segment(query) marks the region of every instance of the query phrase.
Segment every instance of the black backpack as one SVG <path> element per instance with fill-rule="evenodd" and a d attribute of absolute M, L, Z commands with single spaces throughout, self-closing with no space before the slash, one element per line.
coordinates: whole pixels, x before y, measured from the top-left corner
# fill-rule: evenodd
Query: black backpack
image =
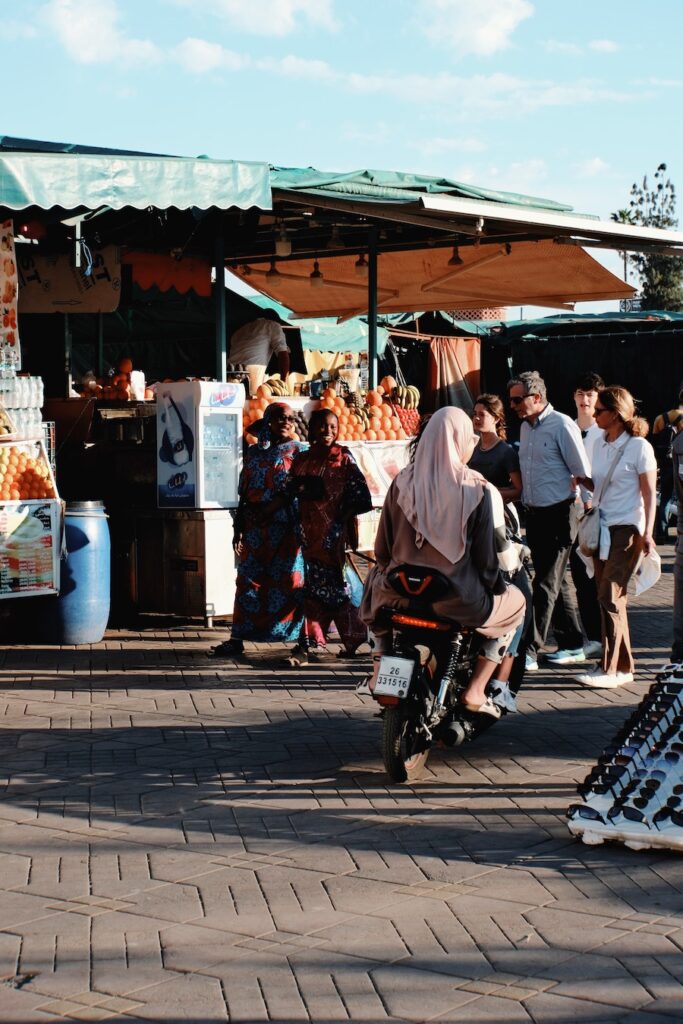
<path fill-rule="evenodd" d="M 651 441 L 655 454 L 658 463 L 672 460 L 672 448 L 673 442 L 677 435 L 677 428 L 683 418 L 683 413 L 679 413 L 673 423 L 669 423 L 669 415 L 667 410 L 662 415 L 664 426 L 662 430 L 657 433 L 652 435 Z"/>

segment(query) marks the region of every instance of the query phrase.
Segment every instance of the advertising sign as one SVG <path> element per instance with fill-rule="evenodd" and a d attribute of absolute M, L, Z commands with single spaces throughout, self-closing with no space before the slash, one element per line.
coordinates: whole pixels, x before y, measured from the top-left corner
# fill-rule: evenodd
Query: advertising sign
<path fill-rule="evenodd" d="M 0 505 L 0 599 L 24 596 L 54 594 L 59 593 L 60 517 L 60 501 L 47 500 L 4 502 Z"/>

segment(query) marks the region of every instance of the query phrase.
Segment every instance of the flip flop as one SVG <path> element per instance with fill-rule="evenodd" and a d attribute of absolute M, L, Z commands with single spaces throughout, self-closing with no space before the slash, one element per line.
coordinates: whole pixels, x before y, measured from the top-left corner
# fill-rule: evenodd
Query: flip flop
<path fill-rule="evenodd" d="M 494 704 L 493 703 L 490 698 L 487 698 L 483 703 L 479 705 L 463 702 L 463 705 L 465 709 L 472 713 L 486 714 L 494 718 L 499 719 L 501 716 L 501 709 Z"/>

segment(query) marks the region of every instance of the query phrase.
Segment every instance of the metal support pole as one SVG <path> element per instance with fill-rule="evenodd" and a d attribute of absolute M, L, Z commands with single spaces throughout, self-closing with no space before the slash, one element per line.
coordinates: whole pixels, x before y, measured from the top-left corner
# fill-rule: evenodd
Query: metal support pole
<path fill-rule="evenodd" d="M 368 353 L 369 387 L 374 388 L 378 382 L 377 324 L 377 287 L 378 283 L 377 270 L 377 227 L 370 227 L 368 242 Z"/>
<path fill-rule="evenodd" d="M 69 315 L 65 313 L 64 316 L 64 361 L 66 398 L 71 397 L 72 387 L 72 341 L 69 323 Z"/>
<path fill-rule="evenodd" d="M 214 290 L 216 379 L 223 382 L 227 374 L 227 323 L 225 301 L 225 248 L 221 222 L 216 235 L 214 250 L 215 277 Z"/>
<path fill-rule="evenodd" d="M 98 316 L 97 354 L 97 376 L 102 378 L 104 374 L 104 330 L 103 313 L 99 311 Z"/>

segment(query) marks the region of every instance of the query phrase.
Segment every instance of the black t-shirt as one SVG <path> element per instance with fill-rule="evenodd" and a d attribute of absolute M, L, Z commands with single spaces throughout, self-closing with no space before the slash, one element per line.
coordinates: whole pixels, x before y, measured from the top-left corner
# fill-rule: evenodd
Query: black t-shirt
<path fill-rule="evenodd" d="M 472 468 L 479 472 L 492 484 L 498 488 L 511 486 L 510 472 L 514 471 L 519 472 L 519 458 L 516 450 L 503 441 L 499 441 L 493 448 L 487 451 L 483 451 L 477 446 L 468 464 Z"/>

